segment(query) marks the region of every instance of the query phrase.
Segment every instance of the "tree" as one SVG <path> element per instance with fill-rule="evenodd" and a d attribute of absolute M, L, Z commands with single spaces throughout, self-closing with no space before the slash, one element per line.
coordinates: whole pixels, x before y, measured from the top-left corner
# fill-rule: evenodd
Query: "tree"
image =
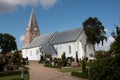
<path fill-rule="evenodd" d="M 98 50 L 97 52 L 96 50 L 96 55 L 94 56 L 98 59 L 99 59 L 110 56 L 109 52 L 107 51 L 102 50 Z"/>
<path fill-rule="evenodd" d="M 94 47 L 95 44 L 99 44 L 101 41 L 103 46 L 104 39 L 105 40 L 107 40 L 107 37 L 105 35 L 106 33 L 104 27 L 100 21 L 95 17 L 96 18 L 89 17 L 88 19 L 83 22 L 83 28 L 85 33 L 87 37 L 87 43 L 89 43 L 93 45 Z"/>
<path fill-rule="evenodd" d="M 0 33 L 0 43 L 1 53 L 3 53 L 4 54 L 13 50 L 16 50 L 17 48 L 16 42 L 14 37 L 12 35 L 8 34 L 7 33 L 3 34 Z"/>
<path fill-rule="evenodd" d="M 83 58 L 82 63 L 82 72 L 86 72 L 86 60 L 87 59 Z"/>
<path fill-rule="evenodd" d="M 14 51 L 16 52 L 14 53 L 12 59 L 11 57 L 11 62 L 16 65 L 21 65 L 21 59 L 22 59 L 18 51 Z"/>
<path fill-rule="evenodd" d="M 120 27 L 115 25 L 116 27 L 116 32 L 112 31 L 114 32 L 111 33 L 112 37 L 116 40 L 111 44 L 110 49 L 111 51 L 117 54 L 119 53 L 120 55 Z"/>
<path fill-rule="evenodd" d="M 61 54 L 62 62 L 62 66 L 66 66 L 67 65 L 66 54 L 64 51 L 62 55 Z"/>

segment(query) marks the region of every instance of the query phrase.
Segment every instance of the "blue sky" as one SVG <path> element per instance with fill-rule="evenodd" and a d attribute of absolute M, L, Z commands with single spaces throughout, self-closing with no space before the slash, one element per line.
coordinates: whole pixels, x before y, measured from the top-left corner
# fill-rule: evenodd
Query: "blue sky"
<path fill-rule="evenodd" d="M 8 33 L 14 36 L 16 39 L 17 44 L 19 49 L 21 49 L 24 44 L 23 43 L 25 31 L 26 28 L 29 20 L 32 9 L 34 6 L 34 9 L 37 20 L 40 30 L 41 35 L 48 33 L 57 31 L 61 31 L 68 30 L 74 28 L 81 27 L 83 22 L 89 17 L 97 17 L 102 23 L 104 25 L 107 32 L 106 36 L 108 37 L 108 41 L 102 46 L 100 45 L 95 48 L 97 49 L 101 49 L 108 50 L 109 46 L 109 45 L 113 40 L 110 33 L 111 33 L 111 31 L 115 29 L 114 24 L 119 25 L 120 27 L 120 0 L 0 0 L 0 33 Z"/>

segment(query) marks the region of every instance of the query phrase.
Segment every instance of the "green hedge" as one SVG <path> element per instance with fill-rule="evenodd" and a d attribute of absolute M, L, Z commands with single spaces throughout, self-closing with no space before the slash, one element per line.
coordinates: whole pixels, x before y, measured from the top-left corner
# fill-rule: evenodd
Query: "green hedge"
<path fill-rule="evenodd" d="M 113 57 L 109 57 L 101 59 L 100 59 L 96 61 L 91 65 L 90 72 L 90 80 L 120 80 L 120 56 L 117 56 Z"/>
<path fill-rule="evenodd" d="M 45 67 L 54 68 L 61 68 L 61 66 L 54 66 L 56 65 L 52 66 L 52 64 L 44 64 Z"/>
<path fill-rule="evenodd" d="M 0 77 L 8 76 L 15 75 L 20 75 L 21 73 L 21 71 L 12 71 L 8 72 L 0 72 Z M 26 70 L 25 69 L 24 74 L 28 74 L 30 72 Z"/>
<path fill-rule="evenodd" d="M 83 72 L 71 72 L 71 75 L 74 76 L 84 78 L 88 78 L 88 73 L 87 72 L 81 73 Z"/>

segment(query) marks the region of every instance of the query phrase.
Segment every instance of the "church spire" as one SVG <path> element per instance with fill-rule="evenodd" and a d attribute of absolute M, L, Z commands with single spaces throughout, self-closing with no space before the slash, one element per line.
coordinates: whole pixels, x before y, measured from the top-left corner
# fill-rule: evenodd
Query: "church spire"
<path fill-rule="evenodd" d="M 34 11 L 34 10 L 33 8 L 30 16 L 30 19 L 27 26 L 25 36 L 25 45 L 27 45 L 32 42 L 33 39 L 39 36 L 40 36 L 40 32 L 39 29 L 36 18 Z"/>
<path fill-rule="evenodd" d="M 36 18 L 34 11 L 34 9 L 32 9 L 32 10 L 29 22 L 28 24 L 28 28 L 31 29 L 36 27 L 37 29 L 38 27 L 38 26 Z"/>

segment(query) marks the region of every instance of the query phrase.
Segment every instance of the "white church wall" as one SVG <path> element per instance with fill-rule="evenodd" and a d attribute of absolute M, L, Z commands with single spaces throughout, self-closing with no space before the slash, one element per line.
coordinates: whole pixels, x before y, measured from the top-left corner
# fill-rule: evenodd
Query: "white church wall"
<path fill-rule="evenodd" d="M 27 58 L 27 49 L 23 49 L 22 52 L 22 56 L 23 58 Z"/>
<path fill-rule="evenodd" d="M 39 48 L 40 47 L 36 47 L 34 48 L 26 49 L 22 50 L 22 52 L 24 56 L 24 58 L 27 58 L 28 56 L 28 60 L 40 60 L 40 53 L 41 55 Z M 24 55 L 25 54 L 27 55 Z"/>
<path fill-rule="evenodd" d="M 78 41 L 79 41 L 83 44 L 81 44 L 83 48 L 83 53 L 84 51 L 83 57 L 88 57 L 89 60 L 91 57 L 90 55 L 92 54 L 94 57 L 95 54 L 93 53 L 95 53 L 93 45 L 89 44 L 88 45 L 86 41 L 87 39 L 85 32 L 83 31 L 78 39 Z M 86 54 L 85 51 L 85 44 L 86 46 Z"/>
<path fill-rule="evenodd" d="M 95 57 L 95 53 L 93 45 L 89 44 L 87 46 L 87 55 L 88 59 L 94 58 Z"/>
<path fill-rule="evenodd" d="M 76 58 L 76 53 L 77 51 L 78 55 L 79 60 L 81 57 L 81 60 L 84 55 L 84 53 L 81 42 L 68 42 L 70 43 L 66 43 L 58 44 L 54 45 L 55 48 L 58 54 L 57 53 L 56 57 L 61 58 L 61 56 L 63 53 L 64 51 L 66 53 L 66 57 L 71 57 Z M 71 49 L 71 50 L 70 51 L 70 49 Z"/>

